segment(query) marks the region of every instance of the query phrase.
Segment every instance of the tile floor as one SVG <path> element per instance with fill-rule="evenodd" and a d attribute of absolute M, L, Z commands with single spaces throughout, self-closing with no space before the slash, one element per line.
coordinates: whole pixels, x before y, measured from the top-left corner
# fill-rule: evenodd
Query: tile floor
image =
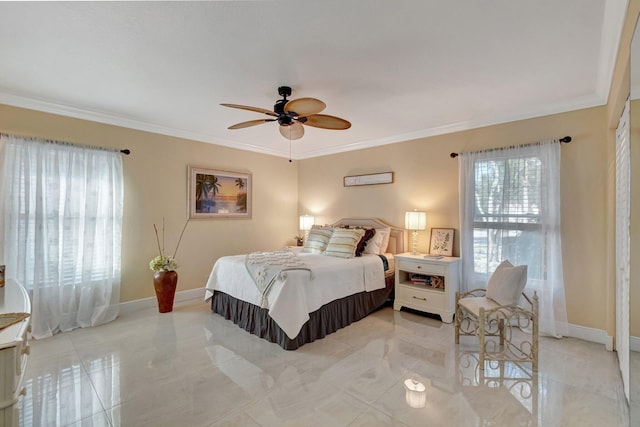
<path fill-rule="evenodd" d="M 356 426 L 626 426 L 629 413 L 624 398 L 615 353 L 607 352 L 602 345 L 569 338 L 559 340 L 541 337 L 539 374 L 508 364 L 487 369 L 482 378 L 471 337 L 457 347 L 453 341 L 453 327 L 431 318 L 386 307 L 332 335 L 291 352 L 249 334 L 209 310 L 209 306 L 196 300 L 176 307 L 172 313 L 158 314 L 154 308 L 121 315 L 117 321 L 100 327 L 73 331 L 33 343 L 25 380 L 28 395 L 20 400 L 21 426 Z M 423 408 L 410 408 L 404 383 L 408 378 L 425 385 L 426 403 Z"/>
<path fill-rule="evenodd" d="M 631 351 L 629 360 L 630 368 L 629 370 L 630 374 L 630 391 L 629 389 L 630 397 L 630 412 L 629 416 L 631 421 L 630 425 L 633 427 L 640 426 L 640 352 L 635 351 Z"/>

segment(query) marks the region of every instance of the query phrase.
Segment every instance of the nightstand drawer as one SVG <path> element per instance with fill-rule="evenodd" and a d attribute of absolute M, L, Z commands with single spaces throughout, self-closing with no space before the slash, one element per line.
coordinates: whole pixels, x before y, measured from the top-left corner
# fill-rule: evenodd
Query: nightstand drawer
<path fill-rule="evenodd" d="M 446 307 L 446 297 L 445 292 L 424 290 L 411 286 L 401 285 L 396 288 L 396 298 L 409 304 L 426 308 L 439 309 Z"/>
<path fill-rule="evenodd" d="M 415 260 L 417 261 L 401 259 L 398 263 L 397 269 L 416 273 L 443 276 L 445 276 L 446 272 L 446 267 L 443 265 L 437 265 L 428 263 L 421 260 Z"/>

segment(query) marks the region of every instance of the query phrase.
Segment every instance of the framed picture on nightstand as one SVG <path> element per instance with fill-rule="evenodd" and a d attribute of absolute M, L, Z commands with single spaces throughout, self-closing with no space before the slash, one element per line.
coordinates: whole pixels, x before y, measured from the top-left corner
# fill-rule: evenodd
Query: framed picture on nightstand
<path fill-rule="evenodd" d="M 452 252 L 454 235 L 454 229 L 444 228 L 431 228 L 430 245 L 430 255 L 448 256 L 452 256 Z"/>

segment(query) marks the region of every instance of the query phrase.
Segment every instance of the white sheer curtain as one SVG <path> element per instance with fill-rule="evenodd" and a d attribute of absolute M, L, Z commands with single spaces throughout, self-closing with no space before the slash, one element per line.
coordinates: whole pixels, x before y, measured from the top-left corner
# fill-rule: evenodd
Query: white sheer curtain
<path fill-rule="evenodd" d="M 566 335 L 568 331 L 563 276 L 560 224 L 560 144 L 557 140 L 538 144 L 459 154 L 459 168 L 462 277 L 461 287 L 463 291 L 485 287 L 490 276 L 501 261 L 508 258 L 513 264 L 528 264 L 527 294 L 537 291 L 540 301 L 540 332 L 557 337 Z"/>
<path fill-rule="evenodd" d="M 121 238 L 123 199 L 123 179 L 121 153 L 5 135 L 0 135 L 3 155 L 2 172 L 4 207 L 2 211 L 4 230 L 4 258 L 6 265 L 6 275 L 23 283 L 32 297 L 32 315 L 33 337 L 44 338 L 61 331 L 98 325 L 116 319 L 119 309 Z"/>

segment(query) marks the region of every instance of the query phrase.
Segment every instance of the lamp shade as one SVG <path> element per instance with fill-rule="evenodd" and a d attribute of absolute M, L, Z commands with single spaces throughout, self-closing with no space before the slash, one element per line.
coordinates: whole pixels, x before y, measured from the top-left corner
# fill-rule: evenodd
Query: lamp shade
<path fill-rule="evenodd" d="M 299 218 L 299 229 L 302 230 L 307 231 L 311 229 L 315 221 L 314 216 L 310 215 L 301 215 Z"/>
<path fill-rule="evenodd" d="M 407 211 L 405 214 L 405 228 L 411 230 L 426 230 L 426 212 L 416 211 Z"/>

